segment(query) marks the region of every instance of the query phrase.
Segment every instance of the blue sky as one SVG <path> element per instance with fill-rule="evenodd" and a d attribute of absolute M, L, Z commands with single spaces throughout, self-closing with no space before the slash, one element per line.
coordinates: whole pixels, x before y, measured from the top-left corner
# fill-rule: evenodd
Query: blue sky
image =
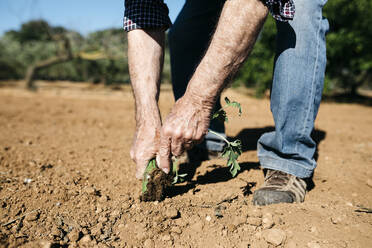
<path fill-rule="evenodd" d="M 124 7 L 124 0 L 0 0 L 0 35 L 9 30 L 14 29 L 19 29 L 22 23 L 26 22 L 33 19 L 44 19 L 53 25 L 60 25 L 77 31 L 84 35 L 90 32 L 112 27 L 122 28 L 122 23 Z M 173 22 L 185 1 L 186 0 L 165 0 L 170 10 L 170 17 Z"/>

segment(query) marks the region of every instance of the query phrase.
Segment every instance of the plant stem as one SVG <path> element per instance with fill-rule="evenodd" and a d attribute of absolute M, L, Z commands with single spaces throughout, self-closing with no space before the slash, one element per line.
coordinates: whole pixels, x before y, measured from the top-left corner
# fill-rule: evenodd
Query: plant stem
<path fill-rule="evenodd" d="M 230 143 L 226 138 L 218 133 L 215 132 L 215 131 L 208 129 L 208 133 L 209 132 L 221 138 L 229 145 Z"/>

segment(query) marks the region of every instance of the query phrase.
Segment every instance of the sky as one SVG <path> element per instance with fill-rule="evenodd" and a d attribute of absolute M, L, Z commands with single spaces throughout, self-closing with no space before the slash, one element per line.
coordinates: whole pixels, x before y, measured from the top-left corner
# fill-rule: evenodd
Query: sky
<path fill-rule="evenodd" d="M 118 28 L 122 28 L 122 23 L 124 7 L 124 0 L 0 0 L 0 35 L 9 30 L 16 30 L 20 28 L 22 23 L 36 19 L 44 19 L 54 26 L 62 26 L 79 32 L 84 35 L 94 31 L 100 30 L 113 27 Z M 186 0 L 165 0 L 170 11 L 170 17 L 173 22 Z"/>

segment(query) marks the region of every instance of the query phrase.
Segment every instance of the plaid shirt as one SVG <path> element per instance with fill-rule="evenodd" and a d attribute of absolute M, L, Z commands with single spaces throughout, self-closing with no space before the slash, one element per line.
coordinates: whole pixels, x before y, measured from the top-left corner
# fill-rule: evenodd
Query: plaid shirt
<path fill-rule="evenodd" d="M 169 28 L 172 24 L 168 16 L 169 12 L 168 8 L 165 3 L 161 0 L 125 0 L 124 26 L 124 30 L 129 31 L 136 29 L 154 28 L 158 28 L 165 29 Z M 273 17 L 277 20 L 285 22 L 294 18 L 295 8 L 293 0 L 261 0 L 268 8 Z"/>

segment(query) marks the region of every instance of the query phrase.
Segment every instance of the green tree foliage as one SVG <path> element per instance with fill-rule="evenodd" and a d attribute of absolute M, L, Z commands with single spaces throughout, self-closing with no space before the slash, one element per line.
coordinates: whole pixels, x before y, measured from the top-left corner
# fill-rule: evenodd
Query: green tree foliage
<path fill-rule="evenodd" d="M 366 0 L 351 1 L 345 0 L 333 0 L 328 2 L 325 8 L 325 15 L 328 19 L 330 24 L 330 31 L 327 37 L 327 53 L 328 57 L 327 74 L 327 83 L 334 87 L 340 87 L 349 91 L 350 93 L 355 94 L 358 87 L 365 83 L 371 83 L 372 69 L 372 19 L 369 17 L 372 9 L 372 0 Z"/>

